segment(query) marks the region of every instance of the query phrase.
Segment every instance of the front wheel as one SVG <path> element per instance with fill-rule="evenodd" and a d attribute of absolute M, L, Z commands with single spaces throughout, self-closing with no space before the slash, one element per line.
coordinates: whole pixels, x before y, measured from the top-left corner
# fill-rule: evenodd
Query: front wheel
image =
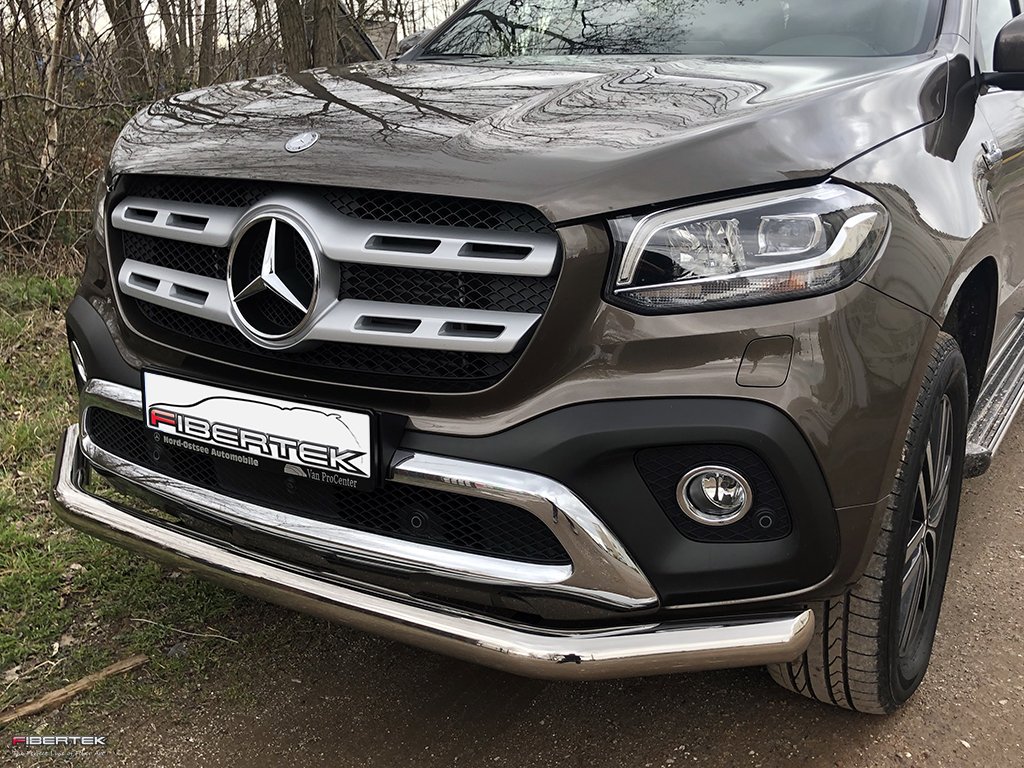
<path fill-rule="evenodd" d="M 957 519 L 965 453 L 968 412 L 968 389 L 965 364 L 955 339 L 940 332 L 915 408 L 889 504 L 869 566 L 861 579 L 842 596 L 813 606 L 817 626 L 810 647 L 796 662 L 768 667 L 778 684 L 812 699 L 866 713 L 887 714 L 904 704 L 919 687 L 928 667 L 947 577 Z"/>

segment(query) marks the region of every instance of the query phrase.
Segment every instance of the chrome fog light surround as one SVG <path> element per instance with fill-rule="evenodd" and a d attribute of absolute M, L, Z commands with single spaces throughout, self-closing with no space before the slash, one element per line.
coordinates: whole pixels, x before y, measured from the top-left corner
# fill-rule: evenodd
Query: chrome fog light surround
<path fill-rule="evenodd" d="M 749 482 L 738 471 L 725 467 L 710 465 L 695 468 L 685 474 L 677 485 L 676 494 L 677 503 L 686 515 L 702 525 L 715 526 L 727 526 L 740 521 L 748 514 L 753 504 L 753 493 Z"/>

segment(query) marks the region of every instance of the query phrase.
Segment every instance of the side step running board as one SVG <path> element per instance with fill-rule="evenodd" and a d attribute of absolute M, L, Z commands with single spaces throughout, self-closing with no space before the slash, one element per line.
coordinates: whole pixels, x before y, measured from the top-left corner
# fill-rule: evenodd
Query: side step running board
<path fill-rule="evenodd" d="M 985 379 L 968 428 L 966 458 L 964 468 L 964 477 L 976 477 L 986 473 L 996 452 L 1024 401 L 1024 319 L 1021 319 L 1005 344 L 993 359 Z"/>

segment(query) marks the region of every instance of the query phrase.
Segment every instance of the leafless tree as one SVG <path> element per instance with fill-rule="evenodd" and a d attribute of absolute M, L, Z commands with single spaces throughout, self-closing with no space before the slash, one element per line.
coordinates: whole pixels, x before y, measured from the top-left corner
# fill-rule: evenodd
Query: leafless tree
<path fill-rule="evenodd" d="M 307 44 L 304 15 L 301 0 L 276 0 L 277 9 L 284 60 L 288 69 L 292 71 L 300 71 L 309 67 L 309 50 Z"/>
<path fill-rule="evenodd" d="M 312 65 L 316 67 L 330 66 L 337 61 L 339 40 L 338 23 L 338 6 L 335 0 L 313 0 L 312 5 Z"/>
<path fill-rule="evenodd" d="M 72 253 L 89 229 L 89 213 L 94 191 L 121 125 L 143 105 L 174 93 L 209 84 L 374 58 L 364 32 L 371 31 L 382 53 L 393 53 L 397 38 L 437 22 L 442 12 L 452 10 L 457 0 L 273 0 L 0 0 L 0 253 L 25 263 L 42 259 L 36 254 Z"/>
<path fill-rule="evenodd" d="M 150 44 L 140 0 L 103 0 L 111 24 L 123 64 L 122 76 L 141 92 L 150 89 L 153 85 L 150 69 Z"/>
<path fill-rule="evenodd" d="M 199 68 L 198 79 L 200 85 L 205 86 L 213 83 L 218 27 L 217 0 L 205 0 L 201 31 L 201 43 L 199 57 Z"/>

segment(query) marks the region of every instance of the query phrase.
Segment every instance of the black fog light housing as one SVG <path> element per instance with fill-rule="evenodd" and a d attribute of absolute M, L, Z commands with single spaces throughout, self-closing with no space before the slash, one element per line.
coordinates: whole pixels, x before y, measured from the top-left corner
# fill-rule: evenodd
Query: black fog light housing
<path fill-rule="evenodd" d="M 706 526 L 726 526 L 739 522 L 747 515 L 753 504 L 753 494 L 751 486 L 747 479 L 737 471 L 721 466 L 700 466 L 686 473 L 678 483 L 676 490 L 677 502 L 684 513 L 694 521 Z"/>

